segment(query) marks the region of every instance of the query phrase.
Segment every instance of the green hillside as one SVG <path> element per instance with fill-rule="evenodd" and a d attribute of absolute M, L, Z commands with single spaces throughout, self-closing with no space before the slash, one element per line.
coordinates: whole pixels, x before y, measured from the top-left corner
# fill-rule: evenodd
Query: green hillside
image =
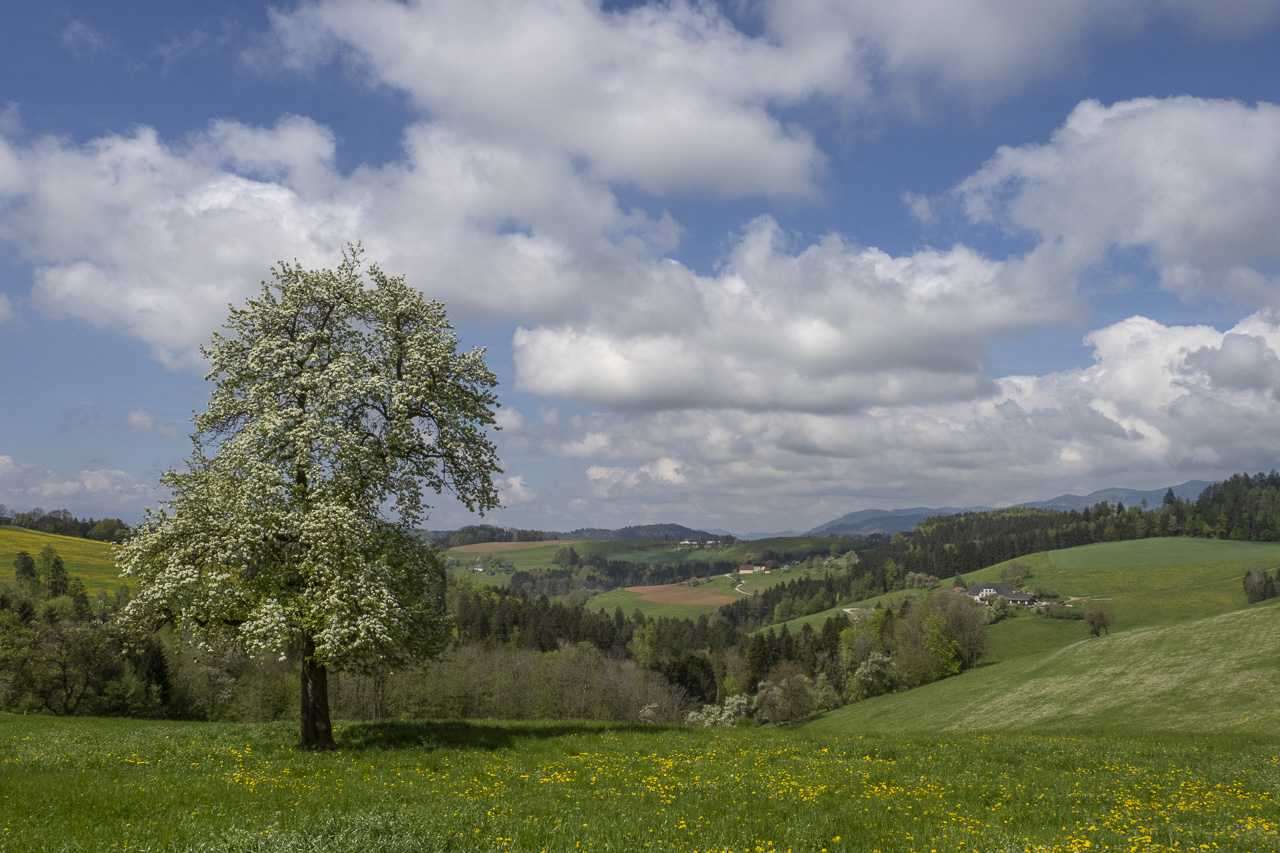
<path fill-rule="evenodd" d="M 1060 648 L 993 664 L 911 691 L 876 698 L 839 709 L 810 724 L 815 728 L 842 731 L 1053 731 L 1087 729 L 1280 732 L 1280 603 L 1268 602 L 1237 611 L 1163 627 L 1138 629 L 1096 638 L 1078 639 Z"/>
<path fill-rule="evenodd" d="M 1115 615 L 1110 635 L 1088 638 L 1080 621 L 1046 619 L 1025 612 L 991 627 L 992 651 L 983 665 L 962 675 L 907 692 L 872 699 L 831 712 L 810 725 L 840 731 L 919 731 L 1104 729 L 1280 732 L 1280 602 L 1247 605 L 1240 580 L 1247 570 L 1280 567 L 1280 546 L 1226 541 L 1166 539 L 1102 544 L 1022 558 L 1036 572 L 1027 586 L 1049 585 L 1061 596 L 1107 600 Z"/>
<path fill-rule="evenodd" d="M 35 558 L 45 546 L 51 545 L 62 558 L 69 575 L 81 577 L 90 596 L 102 587 L 113 593 L 122 582 L 114 561 L 117 546 L 85 539 L 37 532 L 15 527 L 0 527 L 0 577 L 11 580 L 13 576 L 13 564 L 19 552 L 25 550 Z"/>

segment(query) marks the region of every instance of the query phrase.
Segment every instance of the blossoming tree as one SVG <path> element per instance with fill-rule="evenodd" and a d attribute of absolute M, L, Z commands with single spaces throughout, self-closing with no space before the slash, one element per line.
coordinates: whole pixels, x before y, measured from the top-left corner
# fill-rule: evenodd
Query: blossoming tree
<path fill-rule="evenodd" d="M 489 431 L 494 424 L 496 379 L 483 362 L 483 350 L 460 351 L 443 307 L 373 265 L 362 270 L 359 247 L 349 247 L 337 270 L 310 270 L 282 263 L 245 308 L 232 308 L 226 329 L 201 350 L 212 366 L 206 379 L 215 383 L 208 409 L 194 417 L 193 453 L 184 470 L 170 470 L 160 479 L 172 496 L 159 511 L 150 510 L 120 555 L 121 571 L 139 582 L 128 613 L 148 625 L 175 619 L 202 637 L 233 637 L 255 653 L 293 653 L 301 662 L 301 745 L 313 749 L 333 749 L 327 690 L 327 670 L 359 671 L 421 659 L 439 651 L 452 632 L 443 604 L 443 570 L 432 548 L 413 533 L 427 515 L 426 490 L 452 493 L 471 510 L 483 512 L 499 505 L 493 476 L 501 472 Z"/>

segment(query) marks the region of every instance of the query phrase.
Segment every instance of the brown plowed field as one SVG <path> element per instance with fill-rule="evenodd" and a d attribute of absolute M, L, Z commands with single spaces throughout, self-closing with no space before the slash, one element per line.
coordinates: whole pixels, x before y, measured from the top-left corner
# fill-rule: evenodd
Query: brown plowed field
<path fill-rule="evenodd" d="M 516 542 L 501 542 L 479 543 L 455 547 L 447 550 L 464 553 L 522 550 L 550 545 L 565 546 L 575 544 L 582 540 L 550 540 L 546 541 Z"/>
<path fill-rule="evenodd" d="M 738 601 L 737 597 L 729 597 L 718 593 L 713 587 L 688 587 L 681 584 L 630 587 L 626 589 L 636 594 L 640 599 L 657 603 L 687 604 L 720 606 Z"/>

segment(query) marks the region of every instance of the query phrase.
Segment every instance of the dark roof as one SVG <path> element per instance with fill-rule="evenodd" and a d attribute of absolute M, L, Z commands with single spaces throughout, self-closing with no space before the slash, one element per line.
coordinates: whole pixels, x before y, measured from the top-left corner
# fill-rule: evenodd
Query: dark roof
<path fill-rule="evenodd" d="M 1005 583 L 993 582 L 981 582 L 973 585 L 968 591 L 969 594 L 974 596 L 979 595 L 985 590 L 991 590 L 996 594 L 1008 597 L 1007 596 L 1013 593 L 1011 586 Z"/>

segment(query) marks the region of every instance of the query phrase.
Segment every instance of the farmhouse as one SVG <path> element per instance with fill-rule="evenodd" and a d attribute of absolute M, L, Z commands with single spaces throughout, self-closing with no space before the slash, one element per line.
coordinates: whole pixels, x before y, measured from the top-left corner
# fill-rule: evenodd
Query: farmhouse
<path fill-rule="evenodd" d="M 999 596 L 1007 597 L 1014 593 L 1010 585 L 997 582 L 979 582 L 970 587 L 967 592 L 975 601 L 984 602 Z"/>

